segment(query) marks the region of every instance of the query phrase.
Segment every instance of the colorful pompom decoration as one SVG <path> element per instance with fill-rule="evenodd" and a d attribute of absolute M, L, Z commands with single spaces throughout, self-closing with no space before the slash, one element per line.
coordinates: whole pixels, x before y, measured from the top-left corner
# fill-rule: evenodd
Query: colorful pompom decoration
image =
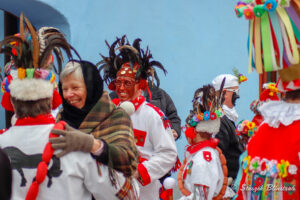
<path fill-rule="evenodd" d="M 270 12 L 275 11 L 278 5 L 276 0 L 267 0 L 264 4 L 264 8 L 265 10 Z"/>
<path fill-rule="evenodd" d="M 234 8 L 237 17 L 242 18 L 243 14 L 249 22 L 248 40 L 247 44 L 249 53 L 248 68 L 249 73 L 255 69 L 259 75 L 265 72 L 279 71 L 280 74 L 282 70 L 294 66 L 300 65 L 299 47 L 300 35 L 300 5 L 299 0 L 243 0 L 238 2 Z"/>
<path fill-rule="evenodd" d="M 216 110 L 213 112 L 206 111 L 203 113 L 201 113 L 195 114 L 189 122 L 189 125 L 195 127 L 198 123 L 199 122 L 204 120 L 205 121 L 210 120 L 214 120 L 216 119 L 224 116 L 224 113 L 222 109 L 221 108 L 217 110 Z"/>
<path fill-rule="evenodd" d="M 186 138 L 191 138 L 191 139 L 195 138 L 195 131 L 194 127 L 186 127 L 185 134 Z"/>
<path fill-rule="evenodd" d="M 254 7 L 253 10 L 255 16 L 257 17 L 261 17 L 264 13 L 265 12 L 267 11 L 265 10 L 263 5 L 258 5 Z"/>
<path fill-rule="evenodd" d="M 257 131 L 257 127 L 255 123 L 247 120 L 243 120 L 239 122 L 236 127 L 236 131 L 238 135 L 247 135 L 248 137 L 252 137 L 255 132 Z"/>
<path fill-rule="evenodd" d="M 210 115 L 210 119 L 213 120 L 215 120 L 217 118 L 217 114 L 214 112 L 213 111 Z"/>
<path fill-rule="evenodd" d="M 253 7 L 249 7 L 251 6 L 247 7 L 247 8 L 243 10 L 243 13 L 246 19 L 249 20 L 253 19 L 255 15 L 254 16 Z"/>

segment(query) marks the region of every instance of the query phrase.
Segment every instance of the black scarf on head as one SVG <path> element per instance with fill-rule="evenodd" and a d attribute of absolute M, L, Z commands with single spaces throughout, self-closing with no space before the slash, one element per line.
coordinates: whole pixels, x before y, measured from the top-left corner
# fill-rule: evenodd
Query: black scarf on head
<path fill-rule="evenodd" d="M 87 96 L 85 104 L 83 108 L 79 109 L 69 104 L 63 97 L 61 79 L 59 82 L 59 92 L 62 98 L 63 102 L 63 110 L 61 113 L 61 120 L 62 120 L 66 121 L 69 125 L 75 128 L 79 128 L 80 125 L 86 116 L 98 101 L 101 97 L 103 92 L 103 81 L 97 68 L 94 64 L 90 63 L 91 62 L 80 60 L 82 61 L 74 60 L 69 61 L 72 62 L 76 62 L 80 63 L 82 69 L 83 75 L 84 80 L 87 91 Z"/>

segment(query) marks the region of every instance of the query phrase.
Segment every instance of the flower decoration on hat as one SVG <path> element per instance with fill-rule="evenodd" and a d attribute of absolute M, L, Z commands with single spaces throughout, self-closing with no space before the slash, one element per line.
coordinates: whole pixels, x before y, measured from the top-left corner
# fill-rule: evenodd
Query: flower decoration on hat
<path fill-rule="evenodd" d="M 193 101 L 193 110 L 191 110 L 186 120 L 186 128 L 185 133 L 186 137 L 191 138 L 195 137 L 195 131 L 205 132 L 213 134 L 218 132 L 218 127 L 220 118 L 225 114 L 221 107 L 222 103 L 222 92 L 221 92 L 217 93 L 212 85 L 206 85 L 196 90 L 194 96 Z M 222 83 L 221 90 L 222 91 L 225 82 L 225 78 Z"/>
<path fill-rule="evenodd" d="M 279 100 L 278 93 L 279 93 L 278 88 L 277 88 L 275 83 L 269 82 L 271 83 L 265 83 L 263 86 L 264 90 L 261 94 L 259 98 L 260 101 L 262 102 L 266 102 L 271 100 L 272 101 L 277 101 Z"/>
<path fill-rule="evenodd" d="M 246 76 L 240 73 L 239 72 L 237 68 L 234 68 L 233 71 L 234 74 L 238 79 L 239 84 L 248 80 Z"/>
<path fill-rule="evenodd" d="M 255 132 L 257 131 L 257 127 L 255 123 L 247 120 L 243 120 L 241 121 L 236 125 L 236 129 L 237 135 L 244 135 L 248 137 L 252 137 Z"/>
<path fill-rule="evenodd" d="M 1 103 L 5 109 L 13 111 L 10 100 L 10 95 L 17 99 L 27 101 L 53 97 L 53 108 L 57 107 L 61 102 L 60 96 L 56 90 L 52 90 L 56 87 L 55 79 L 55 75 L 52 71 L 53 67 L 58 74 L 61 70 L 63 59 L 60 49 L 64 50 L 69 58 L 72 58 L 71 49 L 75 51 L 68 43 L 62 33 L 60 33 L 56 28 L 48 27 L 43 29 L 43 33 L 37 32 L 27 18 L 21 12 L 20 21 L 20 33 L 15 35 L 6 37 L 6 38 L 0 42 L 1 52 L 11 57 L 11 60 L 5 66 L 5 77 L 0 88 L 4 93 Z M 55 53 L 58 64 L 58 71 L 53 64 L 49 65 L 49 60 L 52 59 L 52 52 Z M 36 92 L 41 89 L 43 89 L 43 91 Z"/>
<path fill-rule="evenodd" d="M 144 51 L 140 46 L 141 39 L 135 39 L 132 45 L 128 42 L 126 35 L 121 38 L 117 38 L 110 46 L 106 40 L 106 43 L 109 49 L 109 56 L 107 57 L 101 55 L 102 59 L 97 65 L 100 71 L 104 70 L 103 77 L 104 81 L 107 83 L 110 90 L 115 90 L 115 79 L 119 76 L 123 76 L 135 78 L 139 83 L 140 89 L 145 90 L 148 86 L 147 82 L 147 78 L 152 75 L 150 72 L 154 68 L 152 67 L 157 67 L 162 70 L 166 75 L 166 71 L 161 63 L 152 59 L 152 55 L 148 47 Z"/>

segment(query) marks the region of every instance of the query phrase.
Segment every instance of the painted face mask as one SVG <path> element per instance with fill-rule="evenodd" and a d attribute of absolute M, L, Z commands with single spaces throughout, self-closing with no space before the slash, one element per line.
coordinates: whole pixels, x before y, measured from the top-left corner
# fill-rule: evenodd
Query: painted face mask
<path fill-rule="evenodd" d="M 236 103 L 236 100 L 240 98 L 240 97 L 237 92 L 234 92 L 232 96 L 232 103 L 235 107 Z"/>
<path fill-rule="evenodd" d="M 240 98 L 240 97 L 235 91 L 232 95 L 231 101 L 233 106 L 234 105 L 235 107 L 236 101 L 236 100 Z"/>
<path fill-rule="evenodd" d="M 123 76 L 119 76 L 121 77 L 117 77 L 116 81 L 115 79 L 116 92 L 121 102 L 122 101 L 133 100 L 134 97 L 138 91 L 137 87 L 137 83 L 134 78 Z"/>
<path fill-rule="evenodd" d="M 236 105 L 236 101 L 239 97 L 240 99 L 239 93 L 239 89 L 238 88 L 236 89 L 225 89 L 228 91 L 233 92 L 231 100 L 234 107 Z"/>

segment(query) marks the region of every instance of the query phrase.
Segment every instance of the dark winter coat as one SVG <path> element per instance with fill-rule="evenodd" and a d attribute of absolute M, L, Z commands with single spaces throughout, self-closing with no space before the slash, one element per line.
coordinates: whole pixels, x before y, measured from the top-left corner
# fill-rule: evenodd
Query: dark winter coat
<path fill-rule="evenodd" d="M 150 91 L 152 96 L 152 100 L 150 102 L 150 98 L 147 89 L 144 93 L 144 97 L 145 97 L 147 101 L 161 109 L 170 121 L 173 129 L 177 132 L 178 136 L 177 140 L 180 137 L 181 133 L 181 120 L 178 115 L 177 112 L 177 110 L 171 98 L 167 93 L 167 92 L 162 89 L 155 86 L 154 86 L 150 88 Z"/>
<path fill-rule="evenodd" d="M 221 122 L 220 131 L 216 134 L 216 138 L 218 138 L 219 142 L 218 146 L 222 151 L 225 157 L 226 157 L 228 172 L 228 177 L 233 177 L 231 178 L 235 179 L 239 168 L 239 162 L 238 164 L 240 154 L 242 153 L 243 149 L 239 141 L 239 139 L 235 132 L 235 126 L 234 122 L 228 119 L 226 115 L 221 118 Z"/>

